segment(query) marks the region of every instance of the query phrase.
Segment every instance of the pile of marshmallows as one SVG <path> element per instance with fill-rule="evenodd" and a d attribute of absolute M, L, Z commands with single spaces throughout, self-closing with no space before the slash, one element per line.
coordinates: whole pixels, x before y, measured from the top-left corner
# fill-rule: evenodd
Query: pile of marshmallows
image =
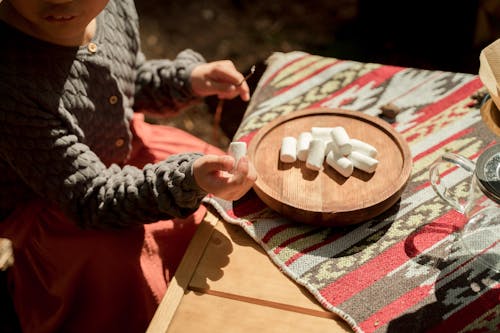
<path fill-rule="evenodd" d="M 322 168 L 324 161 L 343 176 L 348 178 L 353 173 L 354 167 L 368 173 L 373 173 L 377 167 L 378 164 L 376 148 L 369 144 L 358 139 L 350 138 L 345 129 L 340 126 L 335 127 L 312 127 L 310 132 L 303 132 L 299 134 L 298 138 L 287 136 L 283 137 L 280 152 L 280 161 L 284 163 L 293 163 L 298 159 L 306 162 L 306 167 L 311 170 L 318 171 Z"/>

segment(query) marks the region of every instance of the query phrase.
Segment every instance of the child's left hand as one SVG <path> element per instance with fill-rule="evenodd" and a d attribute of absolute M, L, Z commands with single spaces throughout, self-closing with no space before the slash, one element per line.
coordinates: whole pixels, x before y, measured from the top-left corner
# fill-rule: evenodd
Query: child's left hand
<path fill-rule="evenodd" d="M 220 198 L 227 200 L 236 200 L 242 197 L 245 193 L 249 191 L 257 178 L 257 173 L 253 165 L 246 156 L 241 157 L 236 164 L 234 157 L 227 155 L 220 156 L 214 155 L 204 155 L 193 162 L 193 173 L 198 186 L 206 192 L 211 193 Z"/>
<path fill-rule="evenodd" d="M 235 67 L 232 61 L 228 60 L 221 60 L 213 62 L 198 65 L 192 70 L 191 77 L 191 84 L 193 92 L 200 96 L 218 95 L 217 96 L 222 99 L 231 99 L 239 95 L 243 101 L 248 101 L 250 98 L 250 93 L 248 85 L 244 79 L 244 77 Z"/>

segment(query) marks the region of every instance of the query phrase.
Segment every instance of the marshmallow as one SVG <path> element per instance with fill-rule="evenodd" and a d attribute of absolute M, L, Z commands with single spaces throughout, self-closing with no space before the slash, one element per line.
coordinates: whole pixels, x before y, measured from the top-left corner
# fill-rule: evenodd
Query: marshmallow
<path fill-rule="evenodd" d="M 374 158 L 377 156 L 378 152 L 375 147 L 367 143 L 357 139 L 351 138 L 350 141 L 352 147 L 352 151 L 357 151 L 364 154 Z"/>
<path fill-rule="evenodd" d="M 330 151 L 327 155 L 326 160 L 327 164 L 329 165 L 343 176 L 347 178 L 350 177 L 353 172 L 354 167 L 352 161 L 346 157 L 339 155 L 335 154 L 334 151 Z"/>
<path fill-rule="evenodd" d="M 338 126 L 333 128 L 330 132 L 331 138 L 332 138 L 334 143 L 338 148 L 338 149 L 342 155 L 348 155 L 351 153 L 352 149 L 349 136 L 344 128 L 340 126 Z"/>
<path fill-rule="evenodd" d="M 280 161 L 286 163 L 292 163 L 296 161 L 297 157 L 297 140 L 293 137 L 289 136 L 285 136 L 287 137 L 283 137 L 281 145 L 280 154 Z"/>
<path fill-rule="evenodd" d="M 375 159 L 367 155 L 365 155 L 357 151 L 352 151 L 348 156 L 348 157 L 352 162 L 355 168 L 357 168 L 368 173 L 373 173 L 377 167 L 378 165 L 378 160 Z"/>
<path fill-rule="evenodd" d="M 333 150 L 338 151 L 338 150 L 334 145 L 334 144 L 333 140 L 331 136 L 331 132 L 333 129 L 333 127 L 311 127 L 311 132 L 313 139 L 319 139 L 324 141 L 326 145 L 325 152 L 325 158 L 329 151 Z"/>
<path fill-rule="evenodd" d="M 231 142 L 228 149 L 228 154 L 232 156 L 236 160 L 236 164 L 240 158 L 246 155 L 247 151 L 247 147 L 245 142 L 244 142 L 234 141 L 236 142 Z"/>
<path fill-rule="evenodd" d="M 333 140 L 330 140 L 326 145 L 325 156 L 327 156 L 329 152 L 332 152 L 337 155 L 342 155 L 339 149 Z"/>
<path fill-rule="evenodd" d="M 312 137 L 315 139 L 321 139 L 325 141 L 330 141 L 332 140 L 331 136 L 331 132 L 333 129 L 333 127 L 312 127 L 311 130 Z"/>
<path fill-rule="evenodd" d="M 280 161 L 286 163 L 293 163 L 298 159 L 305 162 L 306 168 L 316 171 L 321 170 L 326 159 L 326 163 L 346 178 L 352 176 L 354 167 L 368 173 L 373 173 L 378 165 L 379 161 L 375 158 L 378 154 L 375 147 L 363 141 L 349 137 L 345 129 L 340 126 L 335 127 L 312 127 L 310 132 L 301 132 L 297 138 L 290 136 L 283 137 L 280 152 Z"/>
<path fill-rule="evenodd" d="M 306 167 L 312 170 L 319 171 L 322 167 L 324 160 L 325 156 L 326 142 L 320 139 L 313 139 L 310 143 L 309 151 L 306 162 Z"/>
<path fill-rule="evenodd" d="M 306 161 L 308 154 L 310 142 L 311 141 L 313 137 L 311 133 L 312 132 L 302 132 L 301 134 L 300 132 L 297 142 L 297 158 L 301 161 Z"/>

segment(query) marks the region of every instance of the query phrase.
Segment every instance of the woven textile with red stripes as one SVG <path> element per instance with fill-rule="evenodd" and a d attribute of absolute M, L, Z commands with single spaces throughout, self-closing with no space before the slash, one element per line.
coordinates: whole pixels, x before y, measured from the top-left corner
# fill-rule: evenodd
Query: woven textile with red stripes
<path fill-rule="evenodd" d="M 208 196 L 204 202 L 214 206 L 227 222 L 240 225 L 266 252 L 279 269 L 298 283 L 306 287 L 325 308 L 342 316 L 356 332 L 500 332 L 500 274 L 481 264 L 478 259 L 452 247 L 458 231 L 467 220 L 436 195 L 429 183 L 428 167 L 446 151 L 452 151 L 474 160 L 486 149 L 499 141 L 482 122 L 479 108 L 473 95 L 485 90 L 477 75 L 399 67 L 322 57 L 301 52 L 275 53 L 268 60 L 268 68 L 261 79 L 234 139 L 248 142 L 263 125 L 284 114 L 312 107 L 338 108 L 357 111 L 376 116 L 380 113 L 380 107 L 389 103 L 396 105 L 401 111 L 392 125 L 409 144 L 413 160 L 412 174 L 399 202 L 380 216 L 365 222 L 344 228 L 324 227 L 295 223 L 284 218 L 269 208 L 251 191 L 238 202 L 229 202 Z M 452 169 L 445 175 L 458 186 L 467 186 L 468 180 Z M 500 256 L 499 244 L 484 249 L 490 255 Z"/>

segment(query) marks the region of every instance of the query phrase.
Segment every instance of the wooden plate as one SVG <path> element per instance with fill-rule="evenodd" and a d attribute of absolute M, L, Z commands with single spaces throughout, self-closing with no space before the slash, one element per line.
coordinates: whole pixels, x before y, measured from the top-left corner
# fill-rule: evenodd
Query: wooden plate
<path fill-rule="evenodd" d="M 279 117 L 260 129 L 248 146 L 248 155 L 259 175 L 253 188 L 261 200 L 284 216 L 296 221 L 316 225 L 338 226 L 360 223 L 378 215 L 396 203 L 411 174 L 412 162 L 411 154 L 407 143 L 389 124 L 376 117 L 357 112 L 335 109 L 318 108 L 298 111 Z M 355 169 L 352 176 L 345 178 L 325 163 L 323 169 L 317 172 L 306 168 L 304 162 L 286 163 L 279 162 L 279 154 L 282 138 L 287 135 L 297 137 L 302 131 L 310 131 L 312 126 L 323 127 L 343 126 L 351 137 L 370 143 L 377 149 L 379 164 L 375 172 L 371 174 Z"/>
<path fill-rule="evenodd" d="M 483 120 L 493 133 L 500 137 L 500 112 L 496 105 L 492 99 L 488 99 L 481 108 L 481 115 Z"/>

